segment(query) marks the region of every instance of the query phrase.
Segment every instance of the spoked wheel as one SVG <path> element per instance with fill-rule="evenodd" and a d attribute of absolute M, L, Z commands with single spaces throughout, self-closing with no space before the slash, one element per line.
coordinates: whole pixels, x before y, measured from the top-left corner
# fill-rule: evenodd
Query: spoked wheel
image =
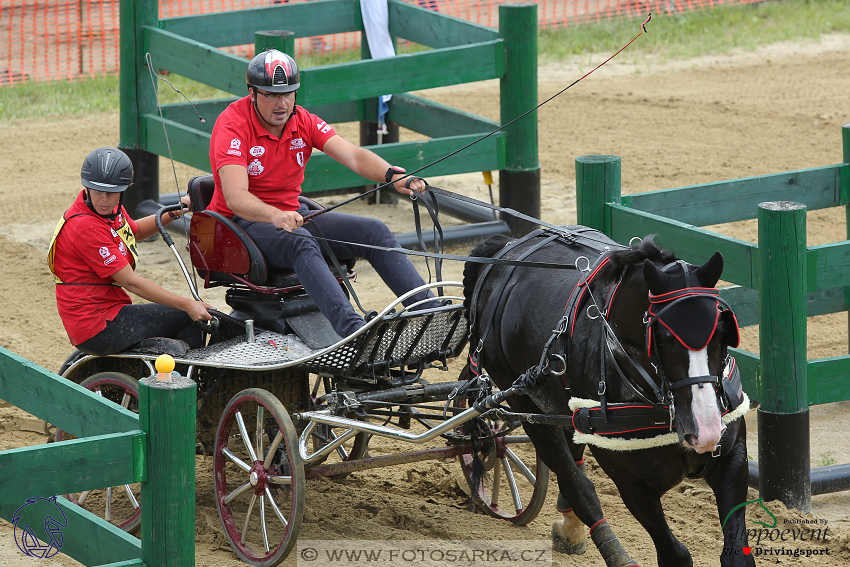
<path fill-rule="evenodd" d="M 371 436 L 366 433 L 358 433 L 353 438 L 348 440 L 338 447 L 326 457 L 312 465 L 361 459 L 366 456 L 368 449 L 368 443 Z M 335 439 L 349 429 L 323 424 L 317 424 L 311 437 L 311 450 L 314 452 Z M 325 393 L 331 391 L 330 378 L 317 376 L 311 394 L 314 405 L 318 405 L 319 398 Z M 346 477 L 349 473 L 330 475 L 330 478 L 338 479 Z"/>
<path fill-rule="evenodd" d="M 467 432 L 472 427 L 476 427 L 479 440 L 476 454 L 486 473 L 475 488 L 472 476 L 474 454 L 459 455 L 459 461 L 463 474 L 470 488 L 471 499 L 476 507 L 488 515 L 509 521 L 517 525 L 525 525 L 535 518 L 544 505 L 549 483 L 549 469 L 543 462 L 521 427 L 514 429 L 511 433 L 500 436 L 499 433 L 509 431 L 515 424 L 489 418 L 479 418 L 466 423 L 460 428 Z M 468 364 L 461 373 L 461 380 L 468 379 Z M 462 408 L 467 408 L 467 400 L 461 398 L 457 403 Z"/>
<path fill-rule="evenodd" d="M 225 407 L 217 431 L 214 452 L 214 481 L 217 506 L 227 536 L 233 549 L 244 562 L 258 566 L 274 566 L 285 559 L 296 541 L 304 509 L 306 479 L 298 448 L 298 436 L 287 411 L 276 397 L 263 389 L 246 389 L 236 395 Z"/>
<path fill-rule="evenodd" d="M 67 499 L 128 532 L 132 533 L 139 529 L 141 518 L 140 501 L 140 483 L 124 485 L 64 495 Z M 120 372 L 104 372 L 93 375 L 82 381 L 80 385 L 138 414 L 138 382 L 133 378 Z M 72 434 L 56 429 L 55 442 L 76 438 Z"/>

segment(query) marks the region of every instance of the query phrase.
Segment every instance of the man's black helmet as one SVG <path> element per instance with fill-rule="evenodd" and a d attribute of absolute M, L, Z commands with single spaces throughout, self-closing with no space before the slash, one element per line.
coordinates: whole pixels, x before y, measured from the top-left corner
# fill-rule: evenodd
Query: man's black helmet
<path fill-rule="evenodd" d="M 106 192 L 124 192 L 133 180 L 133 167 L 129 157 L 123 151 L 109 147 L 102 147 L 91 152 L 84 161 L 81 172 L 82 185 L 90 189 Z"/>
<path fill-rule="evenodd" d="M 294 91 L 300 87 L 300 72 L 298 66 L 292 57 L 276 49 L 272 49 L 256 55 L 249 63 L 246 74 L 246 79 L 248 87 L 257 87 L 267 92 L 282 93 Z"/>

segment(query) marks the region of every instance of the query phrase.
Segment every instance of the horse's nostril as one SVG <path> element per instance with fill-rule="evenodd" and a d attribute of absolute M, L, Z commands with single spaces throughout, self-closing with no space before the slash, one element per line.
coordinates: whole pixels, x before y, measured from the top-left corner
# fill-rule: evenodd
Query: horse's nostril
<path fill-rule="evenodd" d="M 696 442 L 696 438 L 694 435 L 690 434 L 686 434 L 684 437 L 686 444 L 692 447 L 695 446 Z"/>

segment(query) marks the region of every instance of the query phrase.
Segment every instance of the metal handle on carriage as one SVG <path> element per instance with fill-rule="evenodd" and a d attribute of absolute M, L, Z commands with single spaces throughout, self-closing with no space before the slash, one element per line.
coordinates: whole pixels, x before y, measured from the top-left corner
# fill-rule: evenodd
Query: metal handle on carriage
<path fill-rule="evenodd" d="M 163 239 L 174 255 L 186 280 L 193 298 L 197 301 L 203 301 L 200 297 L 193 283 L 192 278 L 182 258 L 177 250 L 172 238 L 171 238 L 162 222 L 162 216 L 166 213 L 178 210 L 182 210 L 183 206 L 181 202 L 176 204 L 164 206 L 158 210 L 154 217 L 157 228 Z"/>

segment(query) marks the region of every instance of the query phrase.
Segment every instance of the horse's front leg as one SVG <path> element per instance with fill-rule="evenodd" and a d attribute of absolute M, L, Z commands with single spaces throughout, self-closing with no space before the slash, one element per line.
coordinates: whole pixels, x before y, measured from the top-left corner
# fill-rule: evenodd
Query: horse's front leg
<path fill-rule="evenodd" d="M 658 567 L 692 567 L 693 561 L 688 548 L 676 538 L 670 529 L 665 517 L 660 498 L 670 484 L 666 478 L 663 487 L 653 484 L 653 479 L 644 479 L 637 476 L 623 463 L 624 453 L 593 448 L 593 455 L 617 487 L 624 504 L 647 532 L 653 541 L 656 549 Z M 636 454 L 627 458 L 650 461 L 650 458 Z"/>
<path fill-rule="evenodd" d="M 560 490 L 556 504 L 558 512 L 564 515 L 562 519 L 558 520 L 553 524 L 552 531 L 553 549 L 561 553 L 573 555 L 579 555 L 586 552 L 587 526 L 577 517 L 569 500 Z M 573 459 L 581 474 L 586 477 L 586 464 L 583 456 L 585 445 L 578 445 L 570 444 L 570 451 Z"/>
<path fill-rule="evenodd" d="M 625 567 L 638 565 L 625 550 L 603 516 L 601 504 L 592 482 L 580 471 L 573 459 L 563 428 L 544 425 L 526 424 L 525 429 L 544 462 L 557 476 L 559 490 L 572 506 L 572 511 L 578 519 L 590 528 L 591 538 L 602 556 L 607 567 Z"/>
<path fill-rule="evenodd" d="M 714 492 L 724 536 L 724 546 L 720 559 L 721 567 L 746 567 L 756 565 L 752 553 L 746 553 L 748 546 L 745 519 L 745 506 L 736 507 L 744 503 L 747 499 L 748 477 L 748 469 L 746 449 L 746 426 L 742 418 L 737 423 L 736 439 L 730 450 L 724 455 L 722 464 L 706 476 L 706 481 Z"/>

